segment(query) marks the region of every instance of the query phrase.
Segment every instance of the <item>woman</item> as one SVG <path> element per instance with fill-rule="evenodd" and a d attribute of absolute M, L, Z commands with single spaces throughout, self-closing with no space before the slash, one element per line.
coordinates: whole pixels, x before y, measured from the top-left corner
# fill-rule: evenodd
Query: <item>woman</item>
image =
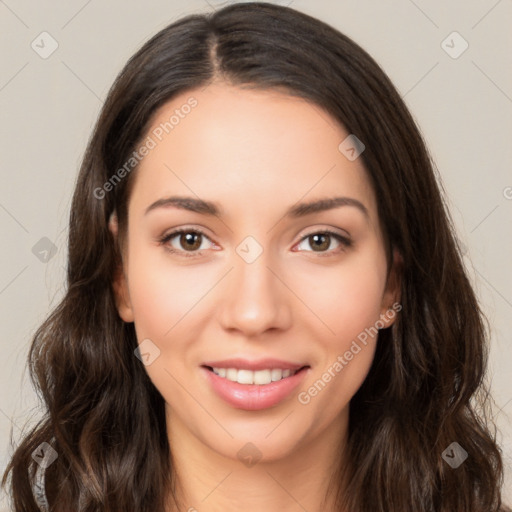
<path fill-rule="evenodd" d="M 161 31 L 130 59 L 110 91 L 86 151 L 74 193 L 70 219 L 68 285 L 65 298 L 36 333 L 29 357 L 30 367 L 49 413 L 18 446 L 4 476 L 4 486 L 10 476 L 14 511 L 89 511 L 280 510 L 478 512 L 501 511 L 502 457 L 491 430 L 484 378 L 487 350 L 483 317 L 463 267 L 457 242 L 425 145 L 399 94 L 373 59 L 351 40 L 326 24 L 294 10 L 262 2 L 231 5 L 210 15 L 189 15 Z"/>

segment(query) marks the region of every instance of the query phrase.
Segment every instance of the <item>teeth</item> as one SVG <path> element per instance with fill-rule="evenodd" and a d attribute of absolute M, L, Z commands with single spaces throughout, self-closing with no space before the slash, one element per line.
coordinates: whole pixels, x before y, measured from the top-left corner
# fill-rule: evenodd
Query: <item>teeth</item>
<path fill-rule="evenodd" d="M 289 369 L 281 370 L 283 369 L 269 369 L 254 371 L 243 369 L 238 370 L 234 368 L 217 368 L 213 367 L 213 372 L 217 375 L 233 382 L 237 382 L 241 384 L 252 384 L 263 385 L 280 380 L 296 373 L 296 371 L 292 371 Z"/>

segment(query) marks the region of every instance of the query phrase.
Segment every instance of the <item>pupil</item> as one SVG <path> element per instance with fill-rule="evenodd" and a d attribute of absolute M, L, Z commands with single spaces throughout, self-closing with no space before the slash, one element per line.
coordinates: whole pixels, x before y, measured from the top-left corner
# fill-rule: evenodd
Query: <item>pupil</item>
<path fill-rule="evenodd" d="M 329 243 L 325 241 L 328 239 L 328 235 L 322 234 L 316 234 L 311 237 L 313 238 L 315 242 L 313 246 L 314 247 L 323 249 L 327 249 L 329 245 Z M 324 243 L 320 242 L 320 244 L 316 244 L 319 240 L 320 239 L 324 239 Z"/>
<path fill-rule="evenodd" d="M 329 245 L 328 241 L 329 235 L 323 234 L 316 234 L 309 237 L 314 240 L 313 248 L 314 247 L 322 249 L 327 249 Z M 194 233 L 187 233 L 182 235 L 185 239 L 190 248 L 196 249 L 200 246 L 200 242 L 198 245 L 198 240 L 201 235 Z M 196 239 L 194 244 L 194 238 Z"/>
<path fill-rule="evenodd" d="M 197 239 L 199 239 L 200 234 L 192 233 L 187 233 L 183 235 L 186 241 L 186 244 L 190 245 L 189 246 L 189 248 L 196 249 L 200 246 L 200 243 L 197 243 Z M 196 238 L 196 243 L 194 243 L 194 238 Z"/>

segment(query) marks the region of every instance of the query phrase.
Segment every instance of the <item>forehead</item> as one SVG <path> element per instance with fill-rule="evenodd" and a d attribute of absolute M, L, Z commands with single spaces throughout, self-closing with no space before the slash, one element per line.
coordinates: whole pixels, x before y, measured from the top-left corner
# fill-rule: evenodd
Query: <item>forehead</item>
<path fill-rule="evenodd" d="M 234 209 L 253 207 L 260 215 L 262 207 L 269 209 L 275 204 L 277 213 L 281 205 L 286 208 L 300 200 L 305 201 L 337 195 L 351 196 L 365 203 L 370 213 L 375 215 L 375 201 L 361 158 L 350 161 L 338 147 L 350 135 L 342 125 L 315 103 L 274 90 L 245 89 L 223 84 L 213 84 L 205 88 L 182 93 L 161 107 L 152 118 L 145 140 L 151 148 L 143 158 L 136 172 L 132 203 L 139 209 L 162 196 L 180 194 L 213 200 L 226 206 L 227 214 L 231 204 Z"/>

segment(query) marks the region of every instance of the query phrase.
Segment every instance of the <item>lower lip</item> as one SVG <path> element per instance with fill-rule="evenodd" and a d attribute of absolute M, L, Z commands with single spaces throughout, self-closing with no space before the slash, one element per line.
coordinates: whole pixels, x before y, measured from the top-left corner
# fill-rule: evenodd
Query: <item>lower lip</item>
<path fill-rule="evenodd" d="M 265 385 L 243 384 L 226 379 L 217 375 L 212 371 L 205 367 L 201 367 L 214 391 L 223 399 L 232 406 L 239 409 L 250 410 L 261 410 L 275 406 L 291 394 L 296 387 L 301 383 L 310 368 L 308 367 L 303 368 L 293 375 Z"/>

